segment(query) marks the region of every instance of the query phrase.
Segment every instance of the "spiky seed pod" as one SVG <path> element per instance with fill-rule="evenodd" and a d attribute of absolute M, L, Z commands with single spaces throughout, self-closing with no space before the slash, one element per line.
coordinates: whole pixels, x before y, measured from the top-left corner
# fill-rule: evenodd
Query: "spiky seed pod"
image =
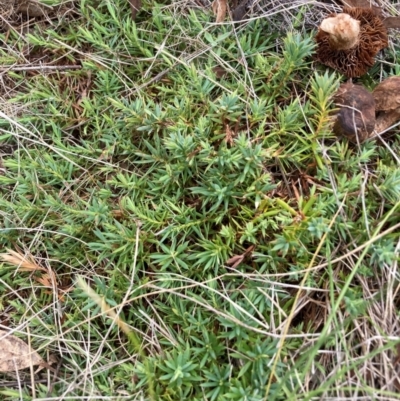
<path fill-rule="evenodd" d="M 359 77 L 367 72 L 369 68 L 373 66 L 375 59 L 377 53 L 388 46 L 388 33 L 379 12 L 376 8 L 360 8 L 344 7 L 342 14 L 331 14 L 322 23 L 316 36 L 317 48 L 317 59 L 322 63 L 341 72 L 348 77 Z"/>
<path fill-rule="evenodd" d="M 335 95 L 335 103 L 340 108 L 333 127 L 333 130 L 336 135 L 347 137 L 351 142 L 360 143 L 364 141 L 374 132 L 375 124 L 375 100 L 371 93 L 367 91 L 364 87 L 349 82 L 342 84 Z"/>

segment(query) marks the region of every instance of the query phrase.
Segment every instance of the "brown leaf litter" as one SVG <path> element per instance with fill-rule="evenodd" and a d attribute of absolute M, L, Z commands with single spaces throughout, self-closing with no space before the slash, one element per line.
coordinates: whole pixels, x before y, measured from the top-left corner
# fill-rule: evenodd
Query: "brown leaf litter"
<path fill-rule="evenodd" d="M 14 15 L 20 14 L 28 18 L 41 17 L 46 16 L 48 12 L 52 10 L 52 8 L 46 5 L 34 0 L 0 0 L 0 13 L 3 19 L 7 20 L 12 19 Z"/>
<path fill-rule="evenodd" d="M 44 362 L 40 355 L 27 344 L 24 341 L 8 332 L 0 330 L 0 372 L 13 372 L 33 366 L 43 364 Z"/>
<path fill-rule="evenodd" d="M 345 136 L 351 141 L 360 143 L 367 139 L 373 132 L 375 127 L 375 101 L 373 95 L 360 85 L 355 85 L 351 81 L 340 86 L 335 96 L 335 102 L 340 108 L 333 129 L 334 133 L 339 136 Z"/>
<path fill-rule="evenodd" d="M 372 93 L 376 104 L 376 120 L 375 131 L 379 133 L 386 130 L 400 120 L 400 76 L 394 76 L 386 79 L 379 84 Z"/>
<path fill-rule="evenodd" d="M 360 143 L 377 134 L 387 131 L 396 123 L 400 121 L 400 76 L 392 76 L 379 83 L 372 93 L 360 85 L 356 85 L 350 82 L 341 85 L 334 97 L 335 102 L 339 109 L 335 119 L 333 130 L 337 135 L 347 137 L 350 141 Z"/>

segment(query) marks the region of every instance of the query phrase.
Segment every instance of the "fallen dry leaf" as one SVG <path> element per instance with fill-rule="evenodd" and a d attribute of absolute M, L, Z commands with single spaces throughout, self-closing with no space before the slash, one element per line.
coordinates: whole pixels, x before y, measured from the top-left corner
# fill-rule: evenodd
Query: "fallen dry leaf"
<path fill-rule="evenodd" d="M 243 2 L 242 4 L 235 8 L 233 12 L 232 13 L 232 17 L 233 21 L 242 21 L 246 15 L 247 13 L 246 6 L 246 2 Z"/>
<path fill-rule="evenodd" d="M 339 136 L 344 136 L 354 143 L 360 143 L 367 139 L 373 133 L 375 126 L 375 101 L 373 95 L 361 85 L 354 85 L 351 81 L 341 85 L 335 95 L 335 103 L 340 108 L 335 121 L 333 128 L 334 133 Z"/>
<path fill-rule="evenodd" d="M 370 8 L 374 10 L 379 13 L 380 13 L 380 7 L 377 7 L 371 4 L 370 0 L 342 0 L 343 5 L 348 7 L 359 8 Z"/>
<path fill-rule="evenodd" d="M 44 362 L 37 352 L 31 348 L 24 341 L 5 331 L 0 330 L 0 372 L 9 372 L 19 370 L 43 363 Z"/>
<path fill-rule="evenodd" d="M 129 0 L 130 5 L 131 9 L 131 11 L 132 19 L 135 20 L 136 18 L 137 13 L 140 11 L 141 7 L 141 0 Z"/>
<path fill-rule="evenodd" d="M 382 11 L 380 7 L 375 6 L 371 4 L 370 0 L 342 0 L 342 3 L 346 6 L 356 8 L 369 8 L 375 11 L 375 12 L 378 16 L 382 16 Z M 400 29 L 400 17 L 388 17 L 383 19 L 383 23 L 386 28 L 389 28 Z"/>
<path fill-rule="evenodd" d="M 400 17 L 386 17 L 383 22 L 386 28 L 389 28 L 400 29 Z"/>
<path fill-rule="evenodd" d="M 212 4 L 212 8 L 214 13 L 216 16 L 216 22 L 218 23 L 222 22 L 225 18 L 227 11 L 227 0 L 214 0 Z"/>
<path fill-rule="evenodd" d="M 342 2 L 344 6 L 353 7 L 367 7 L 365 6 L 360 4 L 364 3 L 364 1 L 354 0 L 342 0 Z"/>
<path fill-rule="evenodd" d="M 374 90 L 372 94 L 375 100 L 376 110 L 376 120 L 375 131 L 379 133 L 385 131 L 400 120 L 400 76 L 392 76 L 381 82 Z"/>
<path fill-rule="evenodd" d="M 21 1 L 18 6 L 17 11 L 29 17 L 40 17 L 45 16 L 47 15 L 46 10 L 47 7 L 50 11 L 51 9 L 44 5 L 39 3 L 38 1 Z"/>

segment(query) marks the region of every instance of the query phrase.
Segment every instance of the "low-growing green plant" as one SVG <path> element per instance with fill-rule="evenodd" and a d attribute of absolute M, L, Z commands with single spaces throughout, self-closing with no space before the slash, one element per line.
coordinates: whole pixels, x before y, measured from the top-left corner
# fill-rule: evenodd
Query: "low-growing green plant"
<path fill-rule="evenodd" d="M 272 25 L 279 15 L 234 23 L 215 24 L 212 12 L 191 4 L 144 1 L 135 21 L 131 20 L 128 2 L 84 0 L 53 25 L 35 23 L 23 37 L 14 30 L 1 35 L 0 57 L 10 68 L 9 102 L 15 114 L 0 113 L 1 140 L 0 151 L 0 245 L 32 259 L 56 280 L 40 281 L 37 275 L 24 273 L 18 264 L 0 263 L 0 312 L 2 328 L 30 334 L 33 348 L 51 362 L 57 359 L 54 380 L 39 372 L 33 379 L 19 371 L 18 388 L 3 374 L 0 393 L 5 400 L 23 399 L 196 400 L 294 400 L 395 397 L 398 386 L 389 361 L 396 361 L 398 344 L 397 273 L 399 230 L 399 142 L 396 130 L 391 137 L 356 146 L 332 134 L 333 97 L 342 77 L 313 62 L 314 34 L 301 23 L 309 8 L 293 9 L 295 31 Z M 381 74 L 399 73 L 397 65 L 379 63 L 364 80 L 372 89 Z M 13 66 L 25 60 L 35 66 L 37 56 L 52 70 L 13 70 Z M 75 286 L 79 274 L 96 294 Z"/>

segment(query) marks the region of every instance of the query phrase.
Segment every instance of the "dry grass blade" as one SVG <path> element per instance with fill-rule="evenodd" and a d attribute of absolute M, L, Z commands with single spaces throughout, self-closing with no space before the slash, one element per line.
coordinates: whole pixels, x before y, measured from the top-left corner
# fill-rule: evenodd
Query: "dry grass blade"
<path fill-rule="evenodd" d="M 40 274 L 34 275 L 34 279 L 39 283 L 46 287 L 50 287 L 54 289 L 54 291 L 58 292 L 57 279 L 56 275 L 51 268 L 47 269 L 43 267 L 36 263 L 32 255 L 28 255 L 8 249 L 6 253 L 0 254 L 0 260 L 1 260 L 11 265 L 18 267 L 18 271 L 35 273 L 40 272 Z"/>
<path fill-rule="evenodd" d="M 44 362 L 37 352 L 29 347 L 24 341 L 5 331 L 0 330 L 0 372 L 11 372 L 19 370 L 43 363 Z"/>
<path fill-rule="evenodd" d="M 225 18 L 227 11 L 227 1 L 225 0 L 214 0 L 212 4 L 212 7 L 213 11 L 216 16 L 216 22 L 218 23 L 222 22 Z"/>
<path fill-rule="evenodd" d="M 33 257 L 24 255 L 18 252 L 8 249 L 6 253 L 0 254 L 0 260 L 12 265 L 16 266 L 22 271 L 28 271 L 32 272 L 39 271 L 43 271 L 47 272 L 47 270 L 39 265 L 34 261 Z"/>
<path fill-rule="evenodd" d="M 131 11 L 132 19 L 135 20 L 136 18 L 137 13 L 140 11 L 142 4 L 141 5 L 141 0 L 129 0 L 130 5 L 131 9 Z"/>
<path fill-rule="evenodd" d="M 44 274 L 40 277 L 37 277 L 36 280 L 38 282 L 44 286 L 45 287 L 52 287 L 52 280 L 49 274 Z"/>

